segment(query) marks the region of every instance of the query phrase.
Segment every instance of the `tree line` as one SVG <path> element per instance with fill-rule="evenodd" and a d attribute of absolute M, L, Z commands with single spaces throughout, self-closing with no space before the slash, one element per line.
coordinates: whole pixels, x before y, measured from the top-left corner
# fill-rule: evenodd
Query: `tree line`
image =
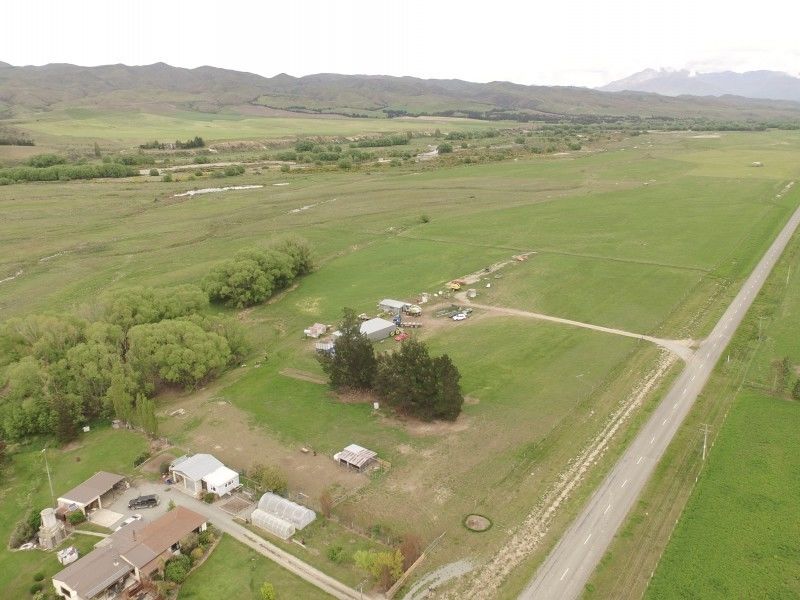
<path fill-rule="evenodd" d="M 30 435 L 55 433 L 60 442 L 68 441 L 77 436 L 80 427 L 97 419 L 114 417 L 139 426 L 152 435 L 158 433 L 153 394 L 167 385 L 191 387 L 211 378 L 245 354 L 246 346 L 244 332 L 235 320 L 205 315 L 209 297 L 193 284 L 161 289 L 140 287 L 118 290 L 105 295 L 91 311 L 95 316 L 90 318 L 61 314 L 35 314 L 8 320 L 0 328 L 0 366 L 6 368 L 0 394 L 0 427 L 6 439 L 20 439 Z"/>
<path fill-rule="evenodd" d="M 370 340 L 360 332 L 360 322 L 353 309 L 345 309 L 340 331 L 342 335 L 337 339 L 334 353 L 318 353 L 318 359 L 324 372 L 328 375 L 331 386 L 337 390 L 355 389 L 360 390 L 370 390 L 400 413 L 426 421 L 439 420 L 455 421 L 461 411 L 464 399 L 460 386 L 460 373 L 447 354 L 436 357 L 431 356 L 425 344 L 413 338 L 405 339 L 397 351 L 376 354 Z"/>
<path fill-rule="evenodd" d="M 240 308 L 251 306 L 265 301 L 275 293 L 286 288 L 298 277 L 308 273 L 314 268 L 310 248 L 307 242 L 300 238 L 288 238 L 275 243 L 266 249 L 256 248 L 248 249 L 237 252 L 234 257 L 214 267 L 203 281 L 203 287 L 211 300 L 231 307 Z"/>
<path fill-rule="evenodd" d="M 79 179 L 110 178 L 117 178 L 138 175 L 138 171 L 130 166 L 114 163 L 104 163 L 102 164 L 59 164 L 43 167 L 27 166 L 4 168 L 0 169 L 0 182 L 9 183 L 23 181 L 65 181 Z"/>

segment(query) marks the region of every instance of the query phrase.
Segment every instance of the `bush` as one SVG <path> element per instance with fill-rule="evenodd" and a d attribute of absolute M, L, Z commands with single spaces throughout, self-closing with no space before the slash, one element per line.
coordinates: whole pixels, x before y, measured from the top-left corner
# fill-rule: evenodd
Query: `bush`
<path fill-rule="evenodd" d="M 158 169 L 156 168 L 151 168 L 149 172 L 149 175 L 152 176 L 158 176 L 160 173 Z"/>
<path fill-rule="evenodd" d="M 27 161 L 27 165 L 38 168 L 44 168 L 66 163 L 66 158 L 53 154 L 41 154 L 32 157 Z"/>
<path fill-rule="evenodd" d="M 206 156 L 197 156 L 193 158 L 193 163 L 196 164 L 206 164 L 210 162 L 210 159 Z"/>
<path fill-rule="evenodd" d="M 13 183 L 13 182 L 14 181 L 9 178 L 4 177 L 0 177 L 0 186 L 7 185 L 9 185 Z"/>
<path fill-rule="evenodd" d="M 204 549 L 199 546 L 192 550 L 190 554 L 190 558 L 192 562 L 192 564 L 196 564 L 198 562 L 203 558 L 204 554 Z"/>
<path fill-rule="evenodd" d="M 290 172 L 291 171 L 291 167 L 289 165 L 283 164 L 285 165 L 281 165 L 280 170 L 281 172 L 286 173 Z"/>
<path fill-rule="evenodd" d="M 430 218 L 427 214 L 424 214 L 419 217 L 419 222 L 422 224 L 429 223 L 431 219 Z"/>
<path fill-rule="evenodd" d="M 206 547 L 212 544 L 215 540 L 215 534 L 209 529 L 201 531 L 198 535 L 198 543 L 201 545 Z"/>
<path fill-rule="evenodd" d="M 337 163 L 337 165 L 340 169 L 347 170 L 351 169 L 353 165 L 351 160 L 350 160 L 346 158 L 340 158 Z"/>
<path fill-rule="evenodd" d="M 32 539 L 40 527 L 41 521 L 40 511 L 30 509 L 24 518 L 19 521 L 15 527 L 10 538 L 9 544 L 11 548 L 16 548 Z"/>
<path fill-rule="evenodd" d="M 276 600 L 277 596 L 273 584 L 268 582 L 264 582 L 260 588 L 260 596 L 261 600 Z"/>
<path fill-rule="evenodd" d="M 437 148 L 439 154 L 444 154 L 451 153 L 453 152 L 453 148 L 451 144 L 444 142 L 446 143 L 439 144 Z"/>
<path fill-rule="evenodd" d="M 179 584 L 184 582 L 191 567 L 191 561 L 188 556 L 181 554 L 167 561 L 164 571 L 164 575 L 165 579 Z"/>
<path fill-rule="evenodd" d="M 135 467 L 136 467 L 142 464 L 150 458 L 150 454 L 148 451 L 144 451 L 135 458 L 133 462 L 134 466 Z"/>
<path fill-rule="evenodd" d="M 197 177 L 202 177 L 204 174 L 205 173 L 201 170 L 199 169 L 195 171 L 194 175 Z"/>
<path fill-rule="evenodd" d="M 39 582 L 35 582 L 37 583 L 32 584 L 29 591 L 30 591 L 31 596 L 43 590 L 43 584 Z"/>
<path fill-rule="evenodd" d="M 40 572 L 36 572 L 33 577 L 34 581 L 39 582 L 43 580 L 45 576 L 44 573 Z"/>
<path fill-rule="evenodd" d="M 77 510 L 70 513 L 67 518 L 71 525 L 77 525 L 86 521 L 86 517 L 84 513 L 79 510 Z"/>
<path fill-rule="evenodd" d="M 327 551 L 327 555 L 328 559 L 336 564 L 342 564 L 346 559 L 346 553 L 341 545 L 337 545 L 329 547 Z"/>
<path fill-rule="evenodd" d="M 214 502 L 216 498 L 216 494 L 212 492 L 205 492 L 203 496 L 203 501 L 208 504 L 210 504 Z"/>
<path fill-rule="evenodd" d="M 166 173 L 162 178 L 162 182 L 172 182 L 173 180 L 171 173 Z"/>
<path fill-rule="evenodd" d="M 284 473 L 275 466 L 257 463 L 250 469 L 249 476 L 262 493 L 267 491 L 276 493 L 280 495 L 285 495 L 288 488 L 287 479 Z"/>

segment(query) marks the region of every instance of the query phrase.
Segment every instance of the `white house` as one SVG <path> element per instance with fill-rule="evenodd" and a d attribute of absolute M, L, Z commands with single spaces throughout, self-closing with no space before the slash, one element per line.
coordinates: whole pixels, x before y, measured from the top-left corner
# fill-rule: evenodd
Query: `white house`
<path fill-rule="evenodd" d="M 196 496 L 209 491 L 222 497 L 240 486 L 238 473 L 227 467 L 221 462 L 210 454 L 196 454 L 190 457 L 184 455 L 172 462 L 169 469 L 171 477 L 177 486 L 192 495 Z"/>

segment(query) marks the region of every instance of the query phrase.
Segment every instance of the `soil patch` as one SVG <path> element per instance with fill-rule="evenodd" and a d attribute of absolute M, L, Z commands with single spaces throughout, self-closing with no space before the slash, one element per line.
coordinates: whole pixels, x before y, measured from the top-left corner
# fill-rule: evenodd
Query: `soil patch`
<path fill-rule="evenodd" d="M 349 404 L 371 404 L 377 401 L 379 403 L 380 399 L 373 391 L 357 390 L 348 390 L 330 394 L 331 397 L 340 403 Z"/>

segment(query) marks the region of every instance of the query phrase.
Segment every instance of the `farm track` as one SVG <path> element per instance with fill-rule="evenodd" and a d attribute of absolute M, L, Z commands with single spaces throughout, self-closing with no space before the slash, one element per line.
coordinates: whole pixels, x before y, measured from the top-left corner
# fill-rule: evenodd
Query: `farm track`
<path fill-rule="evenodd" d="M 603 326 L 522 310 L 475 303 L 469 301 L 463 293 L 459 293 L 456 297 L 461 301 L 473 307 L 489 311 L 494 313 L 546 321 L 592 330 L 615 335 L 648 341 L 668 350 L 687 362 L 694 354 L 692 348 L 693 340 L 670 340 Z"/>

